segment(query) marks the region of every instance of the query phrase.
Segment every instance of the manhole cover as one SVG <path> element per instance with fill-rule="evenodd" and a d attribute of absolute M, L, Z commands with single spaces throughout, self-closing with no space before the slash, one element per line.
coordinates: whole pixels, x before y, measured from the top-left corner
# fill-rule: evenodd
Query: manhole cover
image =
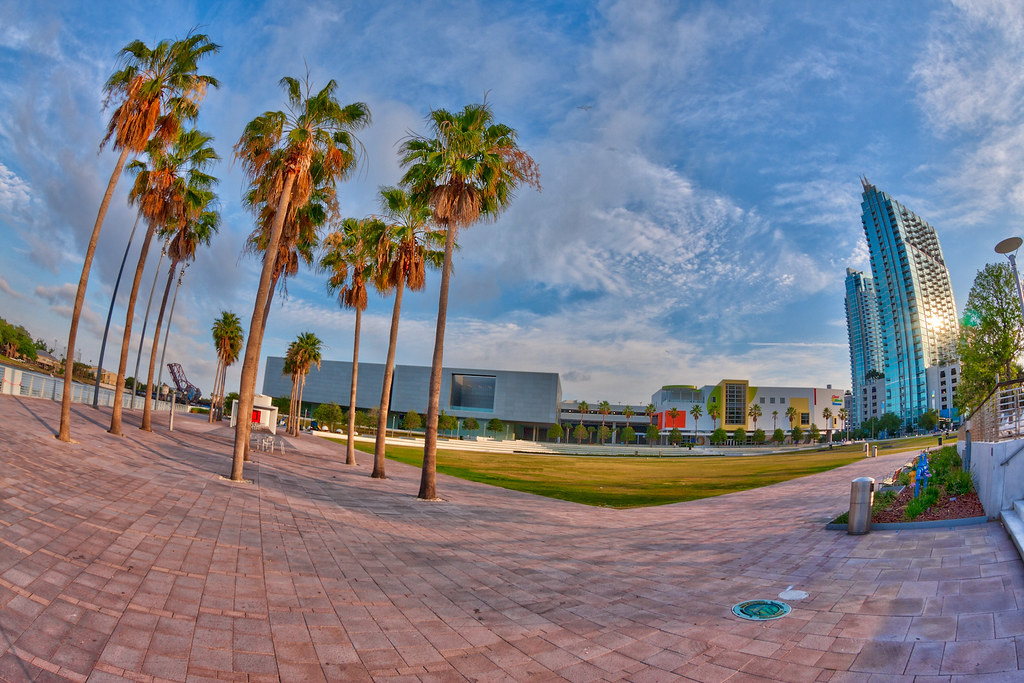
<path fill-rule="evenodd" d="M 733 614 L 742 618 L 750 620 L 770 620 L 779 618 L 788 614 L 792 610 L 787 604 L 773 600 L 750 600 L 735 605 L 732 609 Z"/>

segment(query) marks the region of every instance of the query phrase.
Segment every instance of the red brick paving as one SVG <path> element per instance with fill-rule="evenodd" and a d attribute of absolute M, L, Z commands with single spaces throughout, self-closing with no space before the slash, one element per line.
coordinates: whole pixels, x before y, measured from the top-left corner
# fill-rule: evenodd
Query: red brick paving
<path fill-rule="evenodd" d="M 903 457 L 889 456 L 766 488 L 699 501 L 638 510 L 590 508 L 438 476 L 443 502 L 418 502 L 418 470 L 392 462 L 388 481 L 369 479 L 370 457 L 361 453 L 359 467 L 346 467 L 343 449 L 308 436 L 290 440 L 286 455 L 258 453 L 245 470 L 253 484 L 228 483 L 231 431 L 181 416 L 174 432 L 127 429 L 120 439 L 104 432 L 109 414 L 84 406 L 73 407 L 73 445 L 54 440 L 59 404 L 4 396 L 0 398 L 0 675 L 2 681 L 370 681 L 564 680 L 573 681 L 1024 681 L 1024 567 L 999 524 L 921 531 L 876 531 L 861 538 L 824 530 L 824 522 L 845 506 L 853 477 L 886 475 Z M 759 624 L 734 618 L 729 608 L 745 598 L 773 598 L 791 585 L 810 594 L 784 619 Z"/>

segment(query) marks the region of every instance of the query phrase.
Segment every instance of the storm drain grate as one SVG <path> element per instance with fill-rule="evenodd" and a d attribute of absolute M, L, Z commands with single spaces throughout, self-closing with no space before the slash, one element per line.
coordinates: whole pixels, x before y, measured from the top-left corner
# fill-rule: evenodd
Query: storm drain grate
<path fill-rule="evenodd" d="M 790 613 L 791 609 L 787 604 L 773 600 L 750 600 L 735 605 L 732 609 L 733 614 L 742 618 L 750 620 L 771 620 L 780 618 Z"/>

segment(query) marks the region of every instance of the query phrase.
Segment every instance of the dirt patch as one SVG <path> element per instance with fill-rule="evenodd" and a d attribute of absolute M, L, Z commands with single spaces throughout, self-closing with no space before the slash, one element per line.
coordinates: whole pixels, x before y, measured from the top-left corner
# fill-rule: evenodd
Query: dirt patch
<path fill-rule="evenodd" d="M 914 521 L 950 520 L 984 516 L 984 510 L 976 492 L 972 491 L 966 494 L 950 496 L 943 492 L 934 504 L 913 520 L 907 520 L 904 514 L 906 507 L 914 497 L 914 490 L 912 486 L 907 486 L 897 496 L 889 507 L 876 511 L 872 515 L 872 523 L 888 523 Z"/>

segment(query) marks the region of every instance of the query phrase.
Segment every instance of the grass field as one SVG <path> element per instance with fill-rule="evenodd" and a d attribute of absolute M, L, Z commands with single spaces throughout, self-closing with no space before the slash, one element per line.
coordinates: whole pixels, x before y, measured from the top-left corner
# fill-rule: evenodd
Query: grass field
<path fill-rule="evenodd" d="M 688 458 L 622 458 L 536 455 L 438 450 L 437 472 L 483 483 L 589 505 L 622 508 L 650 506 L 698 499 L 767 485 L 845 465 L 862 457 L 858 454 L 829 451 L 791 455 Z M 417 466 L 422 463 L 422 448 L 397 446 L 388 446 L 388 458 Z M 361 449 L 372 452 L 372 445 L 360 445 Z"/>
<path fill-rule="evenodd" d="M 863 457 L 863 444 L 852 444 L 817 450 L 768 455 L 667 457 L 645 456 L 640 448 L 640 457 L 576 456 L 500 453 L 438 449 L 436 471 L 467 480 L 589 505 L 619 508 L 643 507 L 698 499 L 755 488 L 825 471 L 851 463 Z M 936 436 L 872 442 L 879 447 L 879 455 L 914 450 L 937 445 Z M 406 446 L 388 445 L 388 458 L 419 467 L 422 462 L 422 445 Z M 358 449 L 373 454 L 373 444 L 358 443 Z M 943 441 L 948 444 L 956 442 L 953 437 Z"/>

